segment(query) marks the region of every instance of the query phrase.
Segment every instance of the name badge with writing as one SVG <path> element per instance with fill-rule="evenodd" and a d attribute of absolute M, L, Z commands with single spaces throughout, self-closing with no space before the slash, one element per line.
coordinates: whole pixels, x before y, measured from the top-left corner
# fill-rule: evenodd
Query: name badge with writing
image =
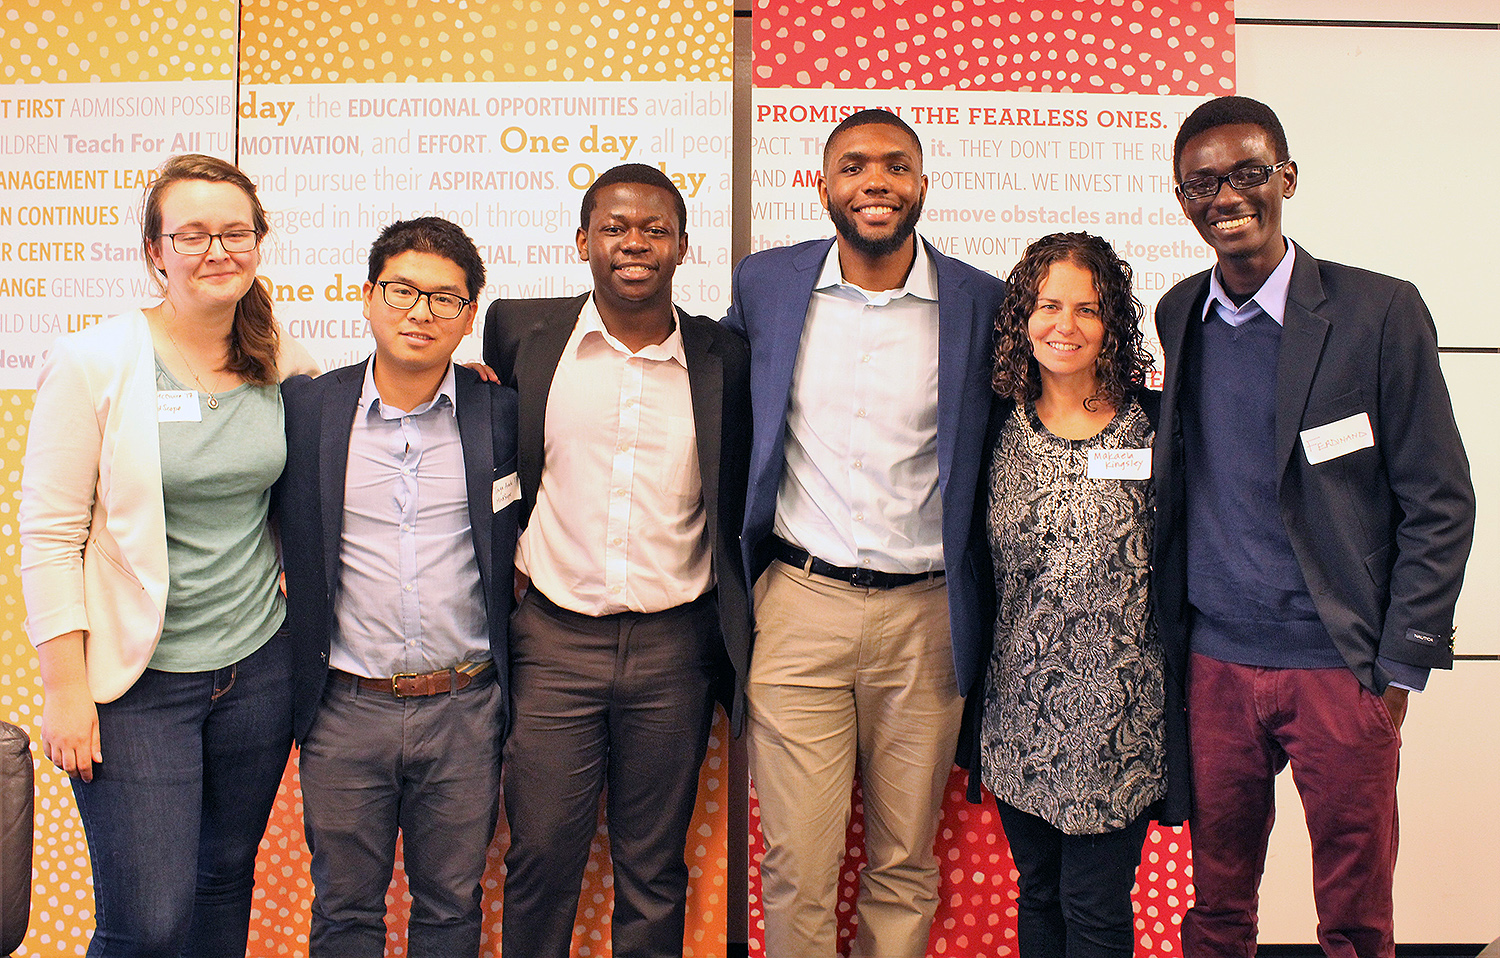
<path fill-rule="evenodd" d="M 492 485 L 492 511 L 497 513 L 510 504 L 520 500 L 520 491 L 517 473 L 512 473 L 505 477 L 494 481 Z"/>
<path fill-rule="evenodd" d="M 158 422 L 200 422 L 202 417 L 197 391 L 189 390 L 159 390 L 157 394 L 158 402 Z"/>
<path fill-rule="evenodd" d="M 1142 449 L 1093 449 L 1089 451 L 1087 473 L 1087 478 L 1098 479 L 1121 479 L 1136 480 L 1149 479 L 1151 475 L 1151 448 Z"/>
<path fill-rule="evenodd" d="M 1368 414 L 1363 412 L 1325 425 L 1304 430 L 1299 434 L 1309 463 L 1314 465 L 1374 446 L 1374 437 Z"/>

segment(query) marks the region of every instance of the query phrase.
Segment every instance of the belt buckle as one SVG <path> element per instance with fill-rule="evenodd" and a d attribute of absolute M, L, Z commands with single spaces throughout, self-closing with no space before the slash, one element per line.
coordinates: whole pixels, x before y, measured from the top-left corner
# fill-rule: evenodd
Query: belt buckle
<path fill-rule="evenodd" d="M 400 698 L 410 696 L 399 688 L 399 682 L 404 679 L 414 680 L 418 677 L 418 673 L 412 672 L 394 673 L 391 678 L 393 696 Z"/>
<path fill-rule="evenodd" d="M 874 588 L 877 574 L 876 570 L 857 568 L 852 570 L 849 579 L 851 585 L 862 588 Z"/>

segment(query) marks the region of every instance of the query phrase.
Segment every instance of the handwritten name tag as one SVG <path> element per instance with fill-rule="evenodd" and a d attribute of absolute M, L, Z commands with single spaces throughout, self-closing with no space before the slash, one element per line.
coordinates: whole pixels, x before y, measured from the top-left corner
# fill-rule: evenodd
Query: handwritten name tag
<path fill-rule="evenodd" d="M 1304 430 L 1299 434 L 1309 463 L 1314 465 L 1346 455 L 1361 449 L 1374 447 L 1374 437 L 1368 414 L 1363 412 L 1325 425 Z"/>
<path fill-rule="evenodd" d="M 157 392 L 158 404 L 158 422 L 201 422 L 201 410 L 197 392 L 190 390 L 162 390 Z"/>
<path fill-rule="evenodd" d="M 1087 478 L 1100 479 L 1125 479 L 1134 480 L 1149 479 L 1151 475 L 1151 449 L 1094 449 L 1089 451 L 1087 473 Z"/>
<path fill-rule="evenodd" d="M 492 511 L 497 513 L 510 504 L 520 500 L 520 491 L 517 473 L 512 473 L 505 477 L 494 481 L 492 485 Z"/>

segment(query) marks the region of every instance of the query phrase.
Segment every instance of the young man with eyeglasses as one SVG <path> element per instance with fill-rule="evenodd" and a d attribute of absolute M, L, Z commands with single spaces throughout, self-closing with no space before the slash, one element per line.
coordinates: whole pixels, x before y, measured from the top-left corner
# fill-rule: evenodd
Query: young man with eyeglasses
<path fill-rule="evenodd" d="M 1454 608 L 1472 538 L 1475 494 L 1439 364 L 1434 322 L 1416 289 L 1407 282 L 1315 258 L 1283 237 L 1280 214 L 1298 183 L 1281 124 L 1268 106 L 1244 97 L 1209 100 L 1188 116 L 1176 138 L 1174 160 L 1180 206 L 1218 258 L 1216 268 L 1181 282 L 1160 301 L 1155 314 L 1165 357 L 1165 382 L 1154 464 L 1158 501 L 1154 574 L 1160 628 L 1171 670 L 1185 679 L 1194 798 L 1192 824 L 1195 900 L 1182 925 L 1186 956 L 1247 956 L 1255 953 L 1257 890 L 1272 822 L 1275 775 L 1289 763 L 1307 815 L 1321 946 L 1333 958 L 1393 956 L 1392 881 L 1397 843 L 1396 784 L 1400 730 L 1409 691 L 1423 688 L 1431 668 L 1451 668 Z"/>
<path fill-rule="evenodd" d="M 473 243 L 458 226 L 434 216 L 390 224 L 371 248 L 363 311 L 376 340 L 368 361 L 283 385 L 288 460 L 277 497 L 294 653 L 294 724 L 314 885 L 309 955 L 377 958 L 385 952 L 385 903 L 399 830 L 412 899 L 407 952 L 412 957 L 477 955 L 481 936 L 481 880 L 498 813 L 501 748 L 508 715 L 507 646 L 519 487 L 516 474 L 516 394 L 451 361 L 474 321 L 485 270 Z"/>

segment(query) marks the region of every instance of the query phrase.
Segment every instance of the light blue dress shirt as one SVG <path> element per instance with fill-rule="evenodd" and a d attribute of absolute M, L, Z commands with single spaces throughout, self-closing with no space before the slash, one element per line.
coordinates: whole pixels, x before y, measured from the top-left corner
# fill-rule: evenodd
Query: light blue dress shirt
<path fill-rule="evenodd" d="M 402 411 L 381 402 L 369 361 L 350 436 L 340 559 L 340 588 L 335 600 L 335 627 L 330 654 L 331 667 L 358 675 L 385 678 L 401 672 L 429 672 L 490 658 L 485 602 L 473 544 L 463 454 L 454 405 L 455 375 L 451 364 L 433 400 L 411 411 Z"/>

